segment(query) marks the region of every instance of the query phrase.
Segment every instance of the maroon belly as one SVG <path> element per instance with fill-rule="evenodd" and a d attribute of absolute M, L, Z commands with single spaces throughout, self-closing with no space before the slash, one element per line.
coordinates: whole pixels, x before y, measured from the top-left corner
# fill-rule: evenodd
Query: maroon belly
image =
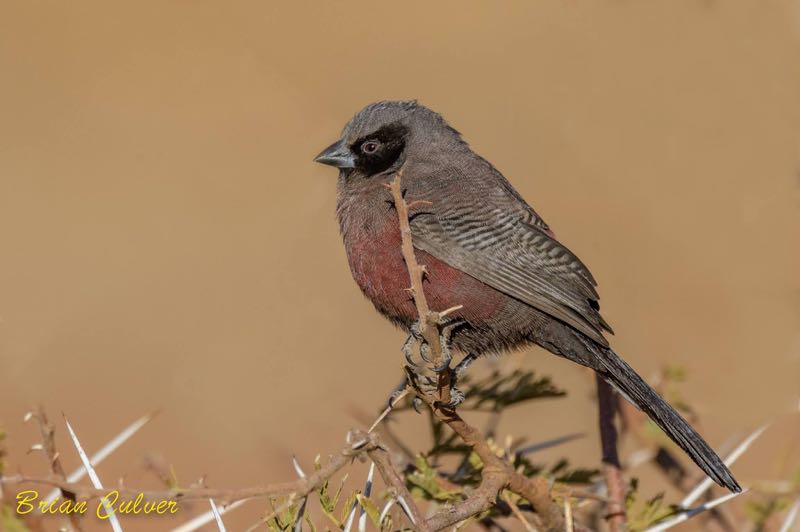
<path fill-rule="evenodd" d="M 409 325 L 417 320 L 416 309 L 408 289 L 410 285 L 409 275 L 402 256 L 399 226 L 396 219 L 390 218 L 379 227 L 345 234 L 345 241 L 349 262 L 354 278 L 367 298 L 371 300 L 378 310 L 390 318 Z M 425 295 L 431 310 L 441 311 L 461 304 L 463 308 L 452 315 L 474 325 L 479 326 L 489 320 L 501 310 L 508 299 L 505 295 L 442 261 L 424 251 L 416 250 L 417 261 L 426 267 L 427 273 L 424 282 Z"/>

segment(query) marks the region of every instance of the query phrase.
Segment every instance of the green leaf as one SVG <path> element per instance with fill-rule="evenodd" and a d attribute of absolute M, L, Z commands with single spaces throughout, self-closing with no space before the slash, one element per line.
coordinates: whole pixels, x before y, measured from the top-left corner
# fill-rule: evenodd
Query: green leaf
<path fill-rule="evenodd" d="M 626 509 L 629 513 L 636 501 L 638 494 L 639 481 L 637 477 L 633 477 L 629 479 L 628 487 L 626 493 Z"/>
<path fill-rule="evenodd" d="M 334 507 L 338 504 L 339 500 L 341 494 L 345 484 L 349 476 L 349 474 L 345 474 L 342 479 L 341 478 L 340 484 L 332 500 Z"/>
<path fill-rule="evenodd" d="M 483 469 L 484 465 L 477 453 L 471 452 L 467 459 L 468 464 L 476 471 L 480 471 Z"/>
<path fill-rule="evenodd" d="M 316 526 L 312 520 L 308 513 L 306 513 L 304 518 L 310 529 L 310 532 L 316 532 Z"/>
<path fill-rule="evenodd" d="M 336 527 L 342 529 L 342 522 L 334 515 L 335 508 L 335 504 L 328 494 L 328 483 L 327 481 L 317 490 L 320 500 L 320 507 L 323 512 Z M 337 497 L 338 499 L 338 492 Z"/>
<path fill-rule="evenodd" d="M 328 481 L 324 481 L 317 490 L 319 496 L 320 504 L 323 510 L 327 512 L 332 512 L 335 508 L 335 503 L 331 498 L 328 491 L 329 485 Z"/>
<path fill-rule="evenodd" d="M 302 499 L 293 504 L 282 513 L 279 521 L 282 527 L 286 529 L 291 528 L 297 520 L 302 501 Z"/>
<path fill-rule="evenodd" d="M 425 457 L 420 454 L 415 458 L 415 470 L 407 475 L 406 480 L 414 494 L 427 500 L 434 500 L 442 502 L 455 501 L 462 499 L 459 492 L 444 489 L 438 481 L 438 476 L 436 472 L 427 461 Z"/>
<path fill-rule="evenodd" d="M 789 500 L 781 497 L 770 496 L 763 498 L 754 500 L 752 499 L 747 502 L 745 506 L 745 511 L 748 517 L 759 530 L 765 527 L 770 517 L 785 510 L 789 505 Z"/>
<path fill-rule="evenodd" d="M 347 499 L 342 509 L 341 517 L 339 521 L 343 523 L 347 520 L 348 515 L 354 506 L 357 502 L 357 496 L 361 493 L 358 491 L 353 491 Z"/>
<path fill-rule="evenodd" d="M 555 476 L 567 470 L 568 466 L 568 460 L 561 458 L 555 465 L 551 467 L 548 473 L 552 476 Z"/>
<path fill-rule="evenodd" d="M 347 480 L 348 476 L 346 473 L 341 480 L 335 495 L 331 496 L 329 488 L 329 481 L 324 481 L 317 490 L 322 508 L 326 513 L 333 514 L 337 505 L 344 486 Z"/>
<path fill-rule="evenodd" d="M 600 474 L 599 469 L 581 468 L 576 468 L 565 472 L 556 477 L 556 481 L 569 484 L 592 484 Z"/>
<path fill-rule="evenodd" d="M 626 507 L 628 515 L 629 527 L 631 531 L 645 530 L 658 522 L 679 512 L 680 510 L 677 506 L 665 504 L 664 498 L 664 494 L 660 493 L 640 504 L 637 504 L 638 486 L 638 480 L 634 478 L 629 483 L 629 487 L 626 497 Z"/>
<path fill-rule="evenodd" d="M 274 518 L 274 517 L 270 519 L 265 523 L 269 530 L 273 532 L 281 532 L 284 530 L 283 529 L 278 522 L 276 518 Z"/>
<path fill-rule="evenodd" d="M 467 388 L 467 395 L 474 404 L 474 408 L 487 407 L 491 410 L 498 411 L 511 405 L 535 399 L 558 397 L 566 395 L 564 391 L 556 387 L 548 377 L 537 378 L 534 372 L 518 369 L 505 375 L 495 372 L 487 379 Z"/>
<path fill-rule="evenodd" d="M 370 499 L 366 497 L 361 494 L 357 494 L 357 498 L 358 502 L 370 518 L 375 526 L 380 529 L 380 510 Z"/>
<path fill-rule="evenodd" d="M 561 459 L 547 471 L 547 475 L 554 478 L 558 482 L 570 484 L 588 484 L 593 483 L 595 479 L 600 473 L 598 469 L 580 468 L 570 469 L 569 461 L 565 459 Z M 540 473 L 542 468 L 537 471 L 528 472 L 526 467 L 526 475 L 531 475 Z M 522 462 L 521 459 L 516 462 Z M 514 464 L 518 467 L 518 463 Z"/>
<path fill-rule="evenodd" d="M 686 367 L 682 365 L 678 364 L 672 364 L 664 367 L 662 371 L 665 380 L 675 382 L 682 382 L 686 381 L 688 375 L 688 371 Z"/>
<path fill-rule="evenodd" d="M 521 465 L 523 469 L 522 473 L 526 476 L 531 477 L 541 474 L 544 469 L 542 466 L 532 463 L 528 457 L 520 455 L 516 455 L 514 461 L 514 469 L 517 470 Z"/>
<path fill-rule="evenodd" d="M 308 522 L 308 528 L 310 528 L 312 532 L 317 532 L 317 525 L 314 524 L 314 521 L 311 520 L 311 516 L 310 516 L 307 511 L 305 516 L 303 516 L 306 521 L 307 524 Z"/>
<path fill-rule="evenodd" d="M 330 521 L 338 528 L 341 529 L 343 528 L 343 524 L 333 513 L 326 510 L 326 509 L 322 508 L 323 514 L 327 516 Z"/>

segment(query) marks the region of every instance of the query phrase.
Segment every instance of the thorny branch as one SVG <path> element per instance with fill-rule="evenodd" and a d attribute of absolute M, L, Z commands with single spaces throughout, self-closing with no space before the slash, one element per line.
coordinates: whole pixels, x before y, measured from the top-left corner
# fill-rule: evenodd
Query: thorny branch
<path fill-rule="evenodd" d="M 481 432 L 461 418 L 454 408 L 450 407 L 450 372 L 446 370 L 440 373 L 437 390 L 432 393 L 421 390 L 414 379 L 409 379 L 409 386 L 414 387 L 414 391 L 431 409 L 436 418 L 447 425 L 476 453 L 483 463 L 481 483 L 464 501 L 442 510 L 427 520 L 426 524 L 432 530 L 441 530 L 491 508 L 496 503 L 504 488 L 528 500 L 535 510 L 543 529 L 549 531 L 560 531 L 565 529 L 564 516 L 560 507 L 552 498 L 548 481 L 542 477 L 529 478 L 516 471 L 511 464 L 496 455 Z M 442 356 L 440 338 L 442 317 L 455 309 L 438 312 L 432 311 L 428 306 L 423 287 L 424 269 L 416 260 L 409 220 L 409 206 L 404 199 L 401 182 L 402 168 L 389 186 L 397 212 L 402 242 L 402 251 L 411 283 L 411 291 L 419 317 L 420 335 L 432 354 L 432 366 L 439 366 Z M 410 376 L 415 371 L 407 367 Z"/>
<path fill-rule="evenodd" d="M 419 319 L 419 333 L 431 354 L 432 366 L 437 367 L 441 365 L 443 358 L 440 336 L 440 325 L 443 318 L 450 313 L 462 307 L 458 306 L 439 312 L 435 312 L 430 309 L 424 294 L 423 283 L 426 269 L 417 262 L 414 250 L 410 225 L 409 209 L 419 202 L 429 203 L 423 199 L 408 204 L 404 199 L 401 185 L 402 167 L 388 186 L 393 198 L 395 208 L 397 212 L 401 239 L 401 249 L 409 275 L 411 285 L 409 289 L 414 301 Z M 437 388 L 438 400 L 443 403 L 450 403 L 450 371 L 443 371 L 438 374 L 438 384 Z"/>
<path fill-rule="evenodd" d="M 72 494 L 79 500 L 91 501 L 108 495 L 109 491 L 116 490 L 122 498 L 134 498 L 141 493 L 146 501 L 174 500 L 179 501 L 211 498 L 223 504 L 227 504 L 241 500 L 262 497 L 277 497 L 284 496 L 298 498 L 305 496 L 328 480 L 355 459 L 379 448 L 382 444 L 376 434 L 367 434 L 362 431 L 352 431 L 348 438 L 350 442 L 339 451 L 331 456 L 330 460 L 319 469 L 305 477 L 294 481 L 239 489 L 220 489 L 196 487 L 182 488 L 174 488 L 167 490 L 144 490 L 123 486 L 98 489 L 84 484 L 67 482 L 62 476 L 56 475 L 41 477 L 18 475 L 0 477 L 0 483 L 5 485 L 20 484 L 41 484 L 55 487 Z"/>
<path fill-rule="evenodd" d="M 268 521 L 283 508 L 307 496 L 332 478 L 335 474 L 358 458 L 367 457 L 374 462 L 390 494 L 408 509 L 415 529 L 425 532 L 429 530 L 423 517 L 407 489 L 402 476 L 395 470 L 389 458 L 389 452 L 377 434 L 354 429 L 348 434 L 347 443 L 340 451 L 332 455 L 328 462 L 312 473 L 295 481 L 238 489 L 217 489 L 201 487 L 173 488 L 166 490 L 144 490 L 121 485 L 111 488 L 98 489 L 85 484 L 68 482 L 59 463 L 52 475 L 43 477 L 20 475 L 0 476 L 0 485 L 40 484 L 59 488 L 67 499 L 83 501 L 90 501 L 104 498 L 112 491 L 116 491 L 122 499 L 133 499 L 141 495 L 144 501 L 183 501 L 203 499 L 212 499 L 221 504 L 229 504 L 237 501 L 263 497 L 285 497 L 287 502 L 259 522 Z M 38 414 L 45 442 L 43 446 L 48 453 L 55 452 L 52 437 L 53 428 L 48 421 L 41 407 Z M 51 457 L 52 463 L 57 463 L 57 453 Z"/>

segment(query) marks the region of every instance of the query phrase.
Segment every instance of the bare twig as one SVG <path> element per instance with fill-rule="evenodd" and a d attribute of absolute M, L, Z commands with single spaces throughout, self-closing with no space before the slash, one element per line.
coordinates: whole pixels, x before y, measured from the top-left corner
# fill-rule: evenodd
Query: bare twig
<path fill-rule="evenodd" d="M 596 378 L 599 410 L 599 425 L 601 438 L 603 467 L 609 502 L 607 507 L 606 518 L 611 532 L 618 532 L 626 528 L 625 485 L 617 450 L 617 431 L 614 421 L 618 408 L 618 399 L 613 389 L 600 375 L 596 374 Z"/>
<path fill-rule="evenodd" d="M 517 505 L 511 497 L 506 493 L 503 498 L 510 508 L 515 517 L 520 521 L 527 532 L 537 532 L 536 528 L 530 523 L 522 513 Z"/>
<path fill-rule="evenodd" d="M 396 465 L 401 469 L 414 462 L 416 454 L 412 449 L 395 434 L 388 423 L 380 423 L 372 430 L 379 433 L 382 439 L 388 442 L 392 448 L 398 450 L 402 456 L 402 462 Z M 362 424 L 373 423 L 372 415 L 363 410 L 359 407 L 351 407 L 351 415 Z"/>
<path fill-rule="evenodd" d="M 399 392 L 396 396 L 391 398 L 388 405 L 384 410 L 373 423 L 368 430 L 369 433 L 374 432 L 373 431 L 384 418 L 391 412 L 394 407 L 394 405 L 409 393 L 408 387 Z"/>
<path fill-rule="evenodd" d="M 92 466 L 96 467 L 101 463 L 131 437 L 135 434 L 151 420 L 158 412 L 154 412 L 138 419 L 126 428 L 90 457 L 89 461 Z M 70 474 L 66 479 L 70 482 L 77 482 L 83 478 L 87 473 L 87 469 L 83 465 Z M 58 488 L 49 493 L 44 499 L 49 501 L 55 498 L 58 492 Z"/>
<path fill-rule="evenodd" d="M 59 453 L 56 448 L 55 441 L 55 429 L 53 425 L 49 420 L 44 409 L 43 405 L 39 404 L 35 417 L 39 425 L 42 441 L 42 446 L 44 451 L 47 456 L 50 468 L 54 476 L 62 481 L 65 481 L 66 475 L 61 462 Z M 77 531 L 83 531 L 78 513 L 69 513 L 70 522 Z M 76 498 L 75 492 L 60 486 L 62 496 L 66 499 L 74 502 Z"/>
<path fill-rule="evenodd" d="M 573 524 L 572 511 L 571 506 L 571 502 L 569 497 L 564 499 L 564 510 L 566 525 L 566 532 L 573 532 L 574 529 Z"/>

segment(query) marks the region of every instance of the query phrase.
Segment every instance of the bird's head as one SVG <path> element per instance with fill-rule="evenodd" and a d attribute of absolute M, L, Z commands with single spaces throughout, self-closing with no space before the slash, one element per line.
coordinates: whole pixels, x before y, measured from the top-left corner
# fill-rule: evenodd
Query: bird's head
<path fill-rule="evenodd" d="M 340 175 L 368 177 L 390 173 L 398 169 L 410 155 L 434 146 L 443 139 L 451 138 L 461 142 L 459 134 L 447 124 L 441 116 L 414 101 L 381 101 L 366 106 L 353 117 L 344 128 L 339 139 L 320 153 L 314 160 L 319 163 L 340 168 Z"/>

